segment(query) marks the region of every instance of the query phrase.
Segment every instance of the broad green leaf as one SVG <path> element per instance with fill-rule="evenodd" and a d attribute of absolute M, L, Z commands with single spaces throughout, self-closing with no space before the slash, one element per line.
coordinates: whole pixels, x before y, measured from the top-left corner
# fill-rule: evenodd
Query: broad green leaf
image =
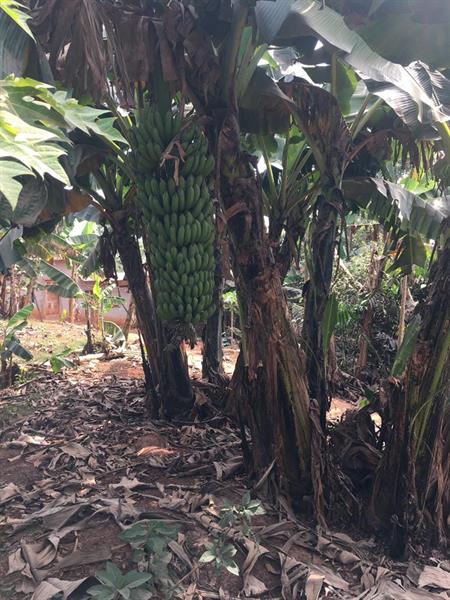
<path fill-rule="evenodd" d="M 110 110 L 103 110 L 80 104 L 77 100 L 68 96 L 67 92 L 58 91 L 53 95 L 58 105 L 59 109 L 67 124 L 73 128 L 79 129 L 87 134 L 92 133 L 97 135 L 110 142 L 118 142 L 126 144 L 126 140 L 114 126 L 116 118 L 104 115 L 110 114 Z"/>
<path fill-rule="evenodd" d="M 51 368 L 53 373 L 60 373 L 63 368 L 71 368 L 75 367 L 75 363 L 61 355 L 57 355 L 55 356 L 51 356 L 50 361 Z"/>
<path fill-rule="evenodd" d="M 201 555 L 199 559 L 199 563 L 207 564 L 215 560 L 216 559 L 216 555 L 212 549 L 208 549 Z"/>
<path fill-rule="evenodd" d="M 106 566 L 105 570 L 96 573 L 96 576 L 99 581 L 105 585 L 108 585 L 117 589 L 119 589 L 123 582 L 123 577 L 121 572 L 115 564 L 108 562 Z"/>
<path fill-rule="evenodd" d="M 426 249 L 420 236 L 409 233 L 401 237 L 398 243 L 395 257 L 393 262 L 386 270 L 389 274 L 398 270 L 403 276 L 412 273 L 413 267 L 415 265 L 421 267 L 425 266 L 426 262 Z"/>
<path fill-rule="evenodd" d="M 14 337 L 7 342 L 5 350 L 19 357 L 26 361 L 32 360 L 33 356 L 27 349 L 23 347 L 19 341 Z"/>
<path fill-rule="evenodd" d="M 256 3 L 255 10 L 255 14 L 257 26 L 259 42 L 262 43 L 271 44 L 289 15 L 291 8 L 294 4 L 293 0 L 260 0 Z"/>
<path fill-rule="evenodd" d="M 25 6 L 21 4 L 15 0 L 0 0 L 0 8 L 9 18 L 13 20 L 15 24 L 23 30 L 29 36 L 34 39 L 31 31 L 26 21 L 30 18 L 25 11 Z"/>
<path fill-rule="evenodd" d="M 124 588 L 125 586 L 131 589 L 138 587 L 142 585 L 151 579 L 152 575 L 149 573 L 133 571 L 128 571 L 124 576 Z"/>
<path fill-rule="evenodd" d="M 296 0 L 279 33 L 280 39 L 286 40 L 290 37 L 298 37 L 300 31 L 304 36 L 308 31 L 314 34 L 325 44 L 341 51 L 340 58 L 366 78 L 378 82 L 388 83 L 395 86 L 410 96 L 416 104 L 418 119 L 421 123 L 426 114 L 432 111 L 434 120 L 445 121 L 448 117 L 436 101 L 412 75 L 407 69 L 401 65 L 387 60 L 375 52 L 371 48 L 358 33 L 349 28 L 343 16 L 327 6 L 313 0 Z M 275 4 L 282 3 L 282 0 L 276 0 Z"/>
<path fill-rule="evenodd" d="M 336 98 L 343 114 L 348 115 L 351 111 L 351 99 L 358 83 L 358 78 L 354 70 L 346 65 L 338 59 L 336 59 Z"/>
<path fill-rule="evenodd" d="M 397 351 L 391 371 L 391 376 L 396 377 L 400 377 L 403 373 L 414 349 L 415 345 L 420 329 L 422 320 L 420 314 L 415 314 L 407 325 L 404 338 L 400 346 Z"/>
<path fill-rule="evenodd" d="M 89 595 L 94 597 L 100 600 L 114 600 L 116 594 L 115 590 L 108 588 L 103 585 L 94 585 L 87 591 Z"/>
<path fill-rule="evenodd" d="M 0 158 L 9 159 L 13 159 L 22 163 L 27 167 L 33 170 L 43 178 L 46 173 L 65 184 L 69 184 L 67 176 L 62 166 L 57 159 L 67 152 L 61 147 L 51 143 L 46 140 L 37 140 L 36 136 L 26 135 L 32 131 L 29 126 L 26 132 L 14 139 L 1 139 L 1 131 L 0 134 Z M 41 131 L 36 128 L 31 128 L 37 131 Z M 1 126 L 1 114 L 0 116 L 0 128 Z"/>
<path fill-rule="evenodd" d="M 47 203 L 47 188 L 43 181 L 39 178 L 26 176 L 23 182 L 23 186 L 16 204 L 13 211 L 9 202 L 4 199 L 0 199 L 0 216 L 12 224 L 17 225 L 21 225 L 27 227 L 33 226 Z"/>
<path fill-rule="evenodd" d="M 232 560 L 231 561 L 224 563 L 224 565 L 227 571 L 236 576 L 239 576 L 239 568 L 236 562 Z"/>
<path fill-rule="evenodd" d="M 384 0 L 386 5 L 379 15 L 375 15 L 373 20 L 362 19 L 356 27 L 358 33 L 374 51 L 378 52 L 389 60 L 406 65 L 417 59 L 421 60 L 439 70 L 450 67 L 450 54 L 448 50 L 448 36 L 450 21 L 450 12 L 448 0 L 435 0 L 429 3 L 422 0 L 414 0 L 395 2 L 391 0 Z M 420 10 L 425 15 L 425 19 L 420 14 Z"/>
<path fill-rule="evenodd" d="M 98 270 L 101 266 L 100 255 L 100 247 L 101 245 L 99 240 L 96 245 L 93 249 L 89 254 L 80 268 L 80 275 L 85 278 L 86 278 L 94 272 Z"/>
<path fill-rule="evenodd" d="M 23 175 L 33 173 L 24 165 L 14 160 L 1 159 L 0 162 L 0 191 L 5 197 L 12 208 L 16 206 L 22 186 L 22 184 L 15 178 Z"/>
<path fill-rule="evenodd" d="M 6 335 L 8 335 L 14 331 L 25 323 L 32 312 L 34 308 L 34 304 L 29 304 L 24 307 L 15 313 L 10 319 L 7 324 L 6 329 Z"/>
<path fill-rule="evenodd" d="M 434 102 L 422 106 L 414 95 L 387 80 L 382 82 L 370 80 L 364 81 L 369 91 L 383 99 L 409 127 L 413 129 L 419 127 L 421 123 L 430 124 L 450 120 L 450 81 L 438 71 L 433 71 L 424 63 L 417 61 L 403 68 Z"/>
<path fill-rule="evenodd" d="M 40 263 L 40 268 L 42 272 L 55 282 L 56 286 L 49 286 L 49 290 L 63 297 L 71 298 L 80 297 L 85 294 L 72 278 L 52 265 L 42 260 Z"/>
<path fill-rule="evenodd" d="M 17 263 L 22 261 L 27 250 L 21 244 L 20 240 L 22 233 L 22 227 L 18 227 L 9 230 L 0 241 L 0 272 L 5 273 L 8 268 Z"/>
<path fill-rule="evenodd" d="M 384 228 L 397 234 L 400 230 L 405 231 L 411 231 L 419 233 L 428 239 L 436 239 L 439 233 L 442 221 L 446 215 L 444 211 L 407 190 L 402 186 L 377 178 L 350 178 L 343 181 L 343 190 L 346 200 L 353 200 L 359 206 L 366 209 L 372 218 L 376 218 Z M 433 199 L 433 203 L 437 203 L 437 199 Z"/>

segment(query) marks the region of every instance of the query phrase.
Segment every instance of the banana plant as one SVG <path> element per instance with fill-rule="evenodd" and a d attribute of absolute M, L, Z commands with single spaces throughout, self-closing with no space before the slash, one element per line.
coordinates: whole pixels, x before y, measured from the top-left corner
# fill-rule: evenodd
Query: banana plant
<path fill-rule="evenodd" d="M 28 318 L 34 309 L 34 304 L 29 304 L 16 312 L 7 322 L 3 332 L 3 337 L 0 348 L 1 370 L 1 381 L 3 386 L 7 387 L 13 383 L 13 356 L 17 356 L 23 360 L 28 361 L 32 359 L 32 354 L 21 344 L 17 334 L 22 328 L 26 326 Z"/>

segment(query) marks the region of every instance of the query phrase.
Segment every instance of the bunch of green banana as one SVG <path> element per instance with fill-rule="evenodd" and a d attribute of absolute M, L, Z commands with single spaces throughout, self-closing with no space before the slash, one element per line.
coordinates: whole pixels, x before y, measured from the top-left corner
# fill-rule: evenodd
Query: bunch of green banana
<path fill-rule="evenodd" d="M 214 161 L 209 151 L 207 139 L 197 125 L 183 122 L 178 113 L 169 111 L 163 116 L 154 107 L 145 106 L 138 124 L 129 134 L 133 150 L 133 164 L 136 174 L 138 202 L 142 212 L 144 225 L 148 233 L 149 251 L 156 292 L 157 311 L 162 321 L 185 324 L 195 324 L 205 321 L 213 311 L 212 296 L 214 285 L 214 229 L 211 198 L 207 180 L 214 166 Z M 170 160 L 162 160 L 163 152 L 172 141 L 176 141 L 170 149 Z"/>

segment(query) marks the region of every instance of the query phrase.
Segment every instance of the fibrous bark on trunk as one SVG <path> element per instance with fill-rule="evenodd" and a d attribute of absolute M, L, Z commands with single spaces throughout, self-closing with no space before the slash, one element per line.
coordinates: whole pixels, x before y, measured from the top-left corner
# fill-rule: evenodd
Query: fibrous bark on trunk
<path fill-rule="evenodd" d="M 375 478 L 371 507 L 377 527 L 394 532 L 391 548 L 394 554 L 400 554 L 405 550 L 407 522 L 412 527 L 427 526 L 442 545 L 448 543 L 449 498 L 445 486 L 450 482 L 449 461 L 443 449 L 448 445 L 450 380 L 450 220 L 446 221 L 444 228 L 445 242 L 431 270 L 427 300 L 416 307 L 415 313 L 422 317 L 422 325 L 403 381 L 397 380 L 390 381 L 389 385 L 396 393 L 387 393 L 389 416 L 388 420 L 389 434 L 381 462 Z M 403 473 L 403 483 L 396 482 L 396 474 Z M 404 528 L 400 536 L 399 528 Z"/>
<path fill-rule="evenodd" d="M 326 368 L 326 358 L 325 354 L 327 350 L 323 346 L 323 332 L 322 323 L 326 307 L 330 294 L 336 245 L 338 212 L 337 205 L 342 206 L 341 193 L 337 189 L 326 195 L 320 195 L 317 201 L 317 208 L 312 232 L 311 247 L 311 270 L 306 292 L 304 322 L 302 334 L 303 343 L 307 358 L 307 370 L 309 390 L 311 397 L 317 400 L 320 408 L 320 416 L 322 427 L 326 425 L 326 414 L 329 408 L 330 397 L 328 388 Z"/>
<path fill-rule="evenodd" d="M 219 137 L 220 169 L 220 192 L 230 233 L 233 258 L 233 267 L 240 310 L 242 337 L 241 351 L 231 385 L 233 404 L 241 418 L 245 458 L 252 474 L 256 478 L 264 476 L 264 485 L 273 491 L 281 488 L 305 510 L 313 492 L 311 465 L 311 448 L 312 426 L 303 355 L 299 348 L 291 327 L 280 275 L 269 246 L 263 218 L 261 192 L 251 157 L 239 151 L 239 127 L 235 115 L 229 114 L 224 123 Z M 251 444 L 247 443 L 243 426 L 248 426 L 251 434 Z M 322 513 L 321 498 L 316 497 L 318 514 Z"/>

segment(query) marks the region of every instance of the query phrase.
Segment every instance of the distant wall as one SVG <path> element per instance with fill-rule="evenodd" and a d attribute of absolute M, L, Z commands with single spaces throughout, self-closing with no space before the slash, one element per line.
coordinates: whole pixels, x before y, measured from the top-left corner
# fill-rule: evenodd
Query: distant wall
<path fill-rule="evenodd" d="M 33 292 L 35 308 L 32 314 L 33 318 L 41 320 L 69 320 L 69 311 L 70 299 L 61 297 L 45 289 L 41 289 L 35 288 Z M 123 327 L 127 317 L 127 309 L 131 300 L 131 294 L 128 288 L 128 284 L 126 280 L 120 280 L 112 293 L 125 299 L 123 306 L 116 307 L 111 311 L 105 315 L 105 319 L 112 321 Z M 74 323 L 86 323 L 86 318 L 85 311 L 80 300 L 75 300 L 74 309 Z M 84 291 L 89 292 L 92 288 L 94 284 L 94 280 L 81 280 L 77 283 Z M 70 272 L 64 261 L 54 261 L 54 266 L 70 276 Z M 43 277 L 38 280 L 38 284 L 47 286 L 53 283 L 47 277 Z"/>

